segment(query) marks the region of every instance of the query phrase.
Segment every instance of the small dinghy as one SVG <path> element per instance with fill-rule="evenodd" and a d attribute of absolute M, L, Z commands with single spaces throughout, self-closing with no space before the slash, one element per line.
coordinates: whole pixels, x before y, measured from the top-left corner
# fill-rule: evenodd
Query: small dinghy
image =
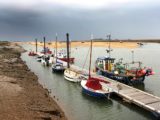
<path fill-rule="evenodd" d="M 69 34 L 67 33 L 66 35 L 67 39 L 66 43 L 67 47 L 67 55 L 66 59 L 67 63 L 67 68 L 64 72 L 64 78 L 69 81 L 74 82 L 80 82 L 80 78 L 79 80 L 80 77 L 80 74 L 76 73 L 75 71 L 71 70 L 70 66 L 70 62 L 72 62 L 68 59 L 70 59 L 69 54 L 70 53 L 69 50 L 70 46 L 69 45 Z"/>
<path fill-rule="evenodd" d="M 53 74 L 55 72 L 64 72 L 65 69 L 62 63 L 55 62 L 57 63 L 53 64 L 52 69 Z"/>
<path fill-rule="evenodd" d="M 66 69 L 64 72 L 64 78 L 69 81 L 74 82 L 80 82 L 81 80 L 81 75 L 75 72 L 70 69 Z"/>
<path fill-rule="evenodd" d="M 60 73 L 64 72 L 65 68 L 64 69 L 63 63 L 57 61 L 57 33 L 56 36 L 56 61 L 54 65 L 53 63 L 52 70 L 53 74 L 55 72 L 59 73 L 60 71 Z"/>

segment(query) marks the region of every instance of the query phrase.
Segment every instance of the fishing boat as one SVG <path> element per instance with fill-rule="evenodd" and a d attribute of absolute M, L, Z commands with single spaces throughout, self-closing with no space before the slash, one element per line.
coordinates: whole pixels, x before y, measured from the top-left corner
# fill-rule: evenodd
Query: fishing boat
<path fill-rule="evenodd" d="M 90 55 L 89 70 L 89 76 L 87 80 L 81 80 L 82 92 L 90 96 L 101 98 L 107 97 L 108 99 L 108 97 L 112 92 L 111 88 L 107 87 L 107 88 L 103 86 L 104 82 L 105 84 L 109 84 L 111 83 L 102 79 L 93 77 L 91 75 L 91 71 L 90 73 L 91 69 L 91 65 L 92 49 L 92 38 L 91 40 Z"/>
<path fill-rule="evenodd" d="M 62 72 L 60 73 L 64 72 L 65 68 L 64 69 L 63 63 L 57 61 L 58 57 L 57 59 L 57 42 L 58 38 L 56 33 L 56 58 L 55 62 L 52 67 L 52 72 Z"/>
<path fill-rule="evenodd" d="M 68 62 L 69 60 L 70 63 L 74 63 L 75 58 L 71 57 L 70 57 L 68 61 L 67 54 L 64 50 L 61 50 L 61 51 L 57 53 L 58 60 L 59 59 L 63 61 Z"/>
<path fill-rule="evenodd" d="M 109 56 L 106 56 L 97 58 L 95 65 L 95 69 L 98 74 L 114 80 L 130 85 L 136 84 L 139 83 L 143 83 L 143 80 L 144 82 L 146 76 L 149 76 L 154 74 L 153 70 L 150 68 L 146 67 L 142 67 L 142 62 L 138 61 L 134 61 L 134 51 L 132 51 L 132 62 L 128 63 L 123 63 L 122 60 L 124 59 L 121 59 L 117 62 L 115 62 L 115 58 L 112 58 L 110 55 L 111 50 L 109 45 L 109 50 L 107 51 L 109 54 Z"/>
<path fill-rule="evenodd" d="M 70 59 L 69 55 L 70 57 L 69 53 L 70 55 L 69 48 L 70 48 L 69 43 L 69 34 L 67 33 L 66 35 L 67 39 L 67 43 L 66 41 L 67 47 L 67 68 L 64 72 L 64 78 L 69 81 L 74 82 L 80 82 L 80 74 L 79 74 L 75 71 L 73 71 L 70 67 L 70 62 L 72 62 L 68 59 Z"/>
<path fill-rule="evenodd" d="M 52 52 L 47 46 L 46 48 L 46 44 L 45 41 L 46 43 L 46 38 L 44 36 L 43 41 L 44 39 L 44 43 L 43 50 L 39 53 L 46 54 L 52 54 Z"/>
<path fill-rule="evenodd" d="M 52 54 L 52 51 L 47 47 L 46 47 L 40 52 L 43 54 Z"/>
<path fill-rule="evenodd" d="M 66 62 L 74 63 L 75 59 L 74 57 L 71 57 L 71 54 L 70 56 L 69 59 L 67 58 L 67 53 L 66 50 L 63 49 L 59 51 L 57 54 L 58 59 L 62 60 L 61 60 Z M 71 42 L 68 43 L 71 46 Z M 70 49 L 70 52 L 71 52 L 71 49 Z M 71 47 L 70 47 L 71 48 Z"/>

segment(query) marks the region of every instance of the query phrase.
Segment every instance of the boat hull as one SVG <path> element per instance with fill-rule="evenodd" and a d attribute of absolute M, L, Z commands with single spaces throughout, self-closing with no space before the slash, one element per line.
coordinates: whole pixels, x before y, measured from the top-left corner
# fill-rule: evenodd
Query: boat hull
<path fill-rule="evenodd" d="M 111 93 L 103 91 L 99 90 L 94 90 L 89 88 L 85 85 L 87 81 L 88 80 L 82 80 L 81 83 L 82 88 L 82 92 L 90 96 L 98 98 L 104 98 L 109 97 L 107 96 Z"/>
<path fill-rule="evenodd" d="M 76 75 L 76 73 L 70 70 L 65 70 L 64 73 L 64 78 L 69 81 L 72 82 L 80 82 L 82 80 L 80 80 L 78 75 Z"/>
<path fill-rule="evenodd" d="M 137 79 L 133 79 L 133 77 L 129 76 L 116 75 L 116 74 L 106 71 L 104 71 L 100 69 L 96 68 L 98 74 L 111 79 L 117 81 L 128 85 L 132 84 L 143 83 L 143 82 L 145 79 L 145 75 L 144 75 L 140 77 L 135 78 Z"/>
<path fill-rule="evenodd" d="M 37 59 L 37 62 L 41 62 L 41 59 Z"/>
<path fill-rule="evenodd" d="M 36 56 L 38 54 L 34 53 L 29 53 L 28 56 Z"/>
<path fill-rule="evenodd" d="M 68 62 L 68 58 L 57 58 L 63 61 Z M 69 58 L 69 61 L 70 63 L 74 63 L 74 59 L 76 58 Z"/>
<path fill-rule="evenodd" d="M 52 72 L 54 73 L 55 72 L 63 73 L 64 71 L 64 69 L 60 69 L 52 68 Z"/>

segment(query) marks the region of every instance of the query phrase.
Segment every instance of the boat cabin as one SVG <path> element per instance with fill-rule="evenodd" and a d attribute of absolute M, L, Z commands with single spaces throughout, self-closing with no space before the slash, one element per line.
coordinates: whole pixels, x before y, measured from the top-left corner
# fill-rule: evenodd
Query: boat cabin
<path fill-rule="evenodd" d="M 115 58 L 105 57 L 101 57 L 97 58 L 97 59 L 96 63 L 98 67 L 103 68 L 101 69 L 110 71 L 113 69 L 113 65 L 115 60 Z"/>

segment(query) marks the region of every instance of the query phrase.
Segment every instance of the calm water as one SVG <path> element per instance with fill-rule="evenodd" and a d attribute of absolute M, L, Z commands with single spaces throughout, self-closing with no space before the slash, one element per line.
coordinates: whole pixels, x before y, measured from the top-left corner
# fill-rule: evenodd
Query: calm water
<path fill-rule="evenodd" d="M 115 97 L 110 101 L 106 99 L 98 99 L 87 96 L 82 93 L 80 84 L 74 83 L 69 82 L 64 79 L 63 74 L 55 74 L 51 72 L 51 68 L 48 68 L 41 65 L 41 63 L 36 62 L 35 58 L 27 55 L 29 53 L 22 53 L 22 59 L 26 62 L 28 66 L 39 78 L 39 82 L 46 88 L 51 89 L 51 94 L 61 107 L 65 113 L 69 120 L 137 120 L 153 120 L 155 119 L 152 114 L 148 112 L 143 109 L 133 105 L 130 105 Z M 138 88 L 158 96 L 160 96 L 160 70 L 159 72 L 160 64 L 159 60 L 160 56 L 160 44 L 145 44 L 143 47 L 134 49 L 135 52 L 134 56 L 135 60 L 143 61 L 144 65 L 151 66 L 156 73 L 154 76 L 147 77 L 143 85 L 135 86 Z M 85 66 L 85 68 L 88 68 L 88 64 L 89 58 L 87 60 L 86 58 L 89 48 L 77 47 L 79 48 L 72 48 L 72 54 L 75 58 L 75 64 L 80 67 Z M 132 49 L 114 49 L 112 53 L 112 57 L 114 57 L 118 60 L 119 58 L 123 58 L 125 62 L 130 62 L 132 57 L 131 52 Z M 100 48 L 96 47 L 98 48 L 93 48 L 92 68 L 94 68 L 94 63 L 97 57 L 107 55 L 106 48 Z M 30 49 L 34 50 L 35 48 L 30 45 L 23 45 L 24 48 L 28 50 Z M 41 50 L 41 48 L 38 49 Z M 85 62 L 86 59 L 86 64 Z"/>

